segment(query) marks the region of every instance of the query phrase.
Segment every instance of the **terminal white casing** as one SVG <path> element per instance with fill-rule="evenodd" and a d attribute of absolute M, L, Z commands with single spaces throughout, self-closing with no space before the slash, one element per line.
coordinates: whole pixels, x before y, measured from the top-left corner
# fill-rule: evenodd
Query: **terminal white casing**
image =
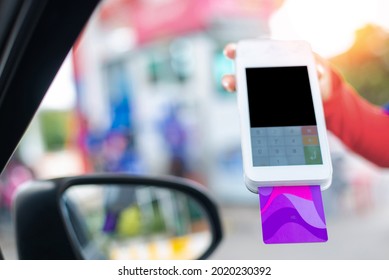
<path fill-rule="evenodd" d="M 330 186 L 332 179 L 332 168 L 326 127 L 315 61 L 312 51 L 308 43 L 301 41 L 252 40 L 247 40 L 238 42 L 235 61 L 236 65 L 237 93 L 240 122 L 242 153 L 244 173 L 244 182 L 249 190 L 257 194 L 259 186 L 293 186 L 320 185 L 322 190 L 326 189 Z M 309 80 L 313 104 L 322 159 L 322 164 L 308 165 L 264 166 L 253 166 L 252 149 L 250 133 L 250 122 L 246 73 L 246 68 L 265 67 L 287 67 L 290 66 L 307 66 Z"/>

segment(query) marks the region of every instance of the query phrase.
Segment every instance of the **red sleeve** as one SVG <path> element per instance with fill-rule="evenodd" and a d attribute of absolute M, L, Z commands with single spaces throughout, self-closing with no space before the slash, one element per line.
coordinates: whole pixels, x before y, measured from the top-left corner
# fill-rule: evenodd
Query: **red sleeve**
<path fill-rule="evenodd" d="M 372 162 L 383 167 L 389 167 L 389 115 L 380 108 L 369 103 L 360 97 L 351 86 L 344 82 L 340 75 L 332 70 L 332 90 L 330 99 L 324 103 L 324 108 L 327 128 L 343 141 L 342 142 L 352 150 Z"/>

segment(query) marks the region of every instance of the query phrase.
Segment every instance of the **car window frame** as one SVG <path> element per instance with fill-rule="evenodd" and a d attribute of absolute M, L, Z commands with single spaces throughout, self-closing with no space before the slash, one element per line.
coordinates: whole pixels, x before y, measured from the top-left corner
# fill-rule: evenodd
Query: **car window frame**
<path fill-rule="evenodd" d="M 99 3 L 101 0 L 85 0 L 81 1 L 71 0 L 41 0 L 37 1 L 23 1 L 22 5 L 16 10 L 12 21 L 8 23 L 12 31 L 9 36 L 4 36 L 7 41 L 0 44 L 6 46 L 0 57 L 0 131 L 3 131 L 0 148 L 0 170 L 2 171 L 11 157 L 39 106 L 58 70 Z M 7 0 L 11 2 L 15 0 Z"/>

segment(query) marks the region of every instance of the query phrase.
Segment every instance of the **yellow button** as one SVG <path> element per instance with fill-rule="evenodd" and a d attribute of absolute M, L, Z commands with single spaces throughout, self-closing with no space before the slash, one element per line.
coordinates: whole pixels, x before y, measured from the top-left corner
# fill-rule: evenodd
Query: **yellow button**
<path fill-rule="evenodd" d="M 303 136 L 303 144 L 306 145 L 317 145 L 319 144 L 318 139 L 318 137 L 316 136 Z"/>

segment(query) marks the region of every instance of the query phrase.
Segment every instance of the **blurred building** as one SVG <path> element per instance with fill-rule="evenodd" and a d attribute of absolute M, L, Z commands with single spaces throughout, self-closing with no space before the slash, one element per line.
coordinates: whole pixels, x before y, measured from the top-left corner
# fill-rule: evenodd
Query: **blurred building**
<path fill-rule="evenodd" d="M 222 49 L 226 43 L 244 38 L 252 38 L 269 35 L 268 18 L 283 1 L 253 0 L 240 1 L 222 0 L 215 1 L 173 0 L 154 1 L 118 0 L 104 2 L 75 50 L 75 62 L 78 91 L 79 110 L 87 124 L 84 142 L 90 151 L 89 155 L 95 168 L 104 168 L 104 161 L 111 167 L 117 163 L 107 162 L 104 155 L 95 155 L 104 150 L 103 143 L 110 133 L 122 134 L 124 138 L 131 138 L 122 154 L 132 153 L 131 162 L 119 167 L 115 171 L 136 172 L 145 172 L 153 174 L 169 174 L 190 178 L 200 182 L 214 191 L 222 201 L 256 201 L 255 196 L 247 192 L 242 180 L 242 169 L 236 97 L 224 91 L 220 84 L 221 75 L 233 71 L 233 64 L 223 56 Z"/>

